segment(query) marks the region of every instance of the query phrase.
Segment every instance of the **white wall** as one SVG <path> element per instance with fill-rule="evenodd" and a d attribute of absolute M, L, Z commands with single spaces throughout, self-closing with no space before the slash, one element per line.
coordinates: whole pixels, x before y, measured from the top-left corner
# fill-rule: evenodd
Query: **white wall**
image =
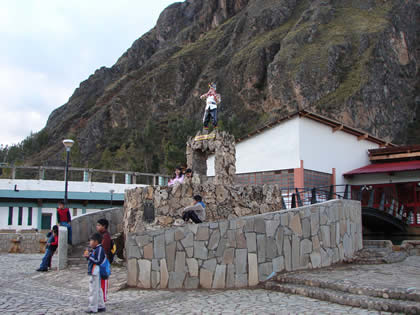
<path fill-rule="evenodd" d="M 64 181 L 39 180 L 9 179 L 0 179 L 0 190 L 13 190 L 15 184 L 19 190 L 29 190 L 52 191 L 64 191 Z M 90 182 L 80 182 L 68 181 L 68 192 L 105 192 L 109 193 L 110 190 L 113 189 L 115 193 L 124 193 L 126 189 L 131 189 L 137 187 L 143 187 L 147 185 L 139 184 L 114 184 L 110 183 Z"/>
<path fill-rule="evenodd" d="M 12 225 L 8 225 L 9 211 L 9 207 L 0 207 L 0 229 L 29 229 L 36 228 L 38 219 L 37 221 L 38 208 L 32 208 L 32 225 L 28 225 L 28 207 L 23 207 L 22 225 L 18 225 L 19 207 L 14 207 L 13 210 L 13 220 Z"/>
<path fill-rule="evenodd" d="M 379 148 L 378 144 L 365 140 L 358 140 L 357 136 L 341 131 L 334 132 L 331 127 L 304 117 L 295 117 L 241 142 L 236 145 L 236 170 L 237 174 L 297 168 L 300 167 L 300 160 L 304 160 L 304 168 L 325 173 L 332 173 L 332 169 L 336 168 L 336 185 L 347 184 L 346 179 L 341 175 L 352 170 L 370 164 L 368 156 L 368 149 Z M 207 176 L 214 176 L 214 154 L 207 161 Z"/>
<path fill-rule="evenodd" d="M 13 209 L 13 220 L 12 225 L 8 225 L 9 207 L 0 207 L 0 229 L 13 229 L 18 230 L 33 229 L 38 228 L 38 207 L 32 207 L 32 225 L 28 225 L 28 207 L 23 207 L 23 212 L 22 225 L 18 225 L 18 221 L 19 207 L 15 206 Z M 57 224 L 56 212 L 56 208 L 42 208 L 42 213 L 48 213 L 52 214 L 51 221 L 51 225 Z M 70 208 L 70 211 L 72 218 L 82 215 L 82 209 L 78 208 L 77 211 L 77 216 L 73 216 L 73 208 Z M 87 208 L 85 213 L 91 213 L 101 211 L 100 209 L 91 209 Z"/>
<path fill-rule="evenodd" d="M 299 150 L 298 139 L 299 141 L 299 118 L 295 117 L 261 133 L 253 136 L 236 144 L 236 174 L 245 173 L 267 171 L 296 168 L 300 167 Z M 207 176 L 214 176 L 214 154 L 207 159 Z"/>
<path fill-rule="evenodd" d="M 9 179 L 0 179 L 0 190 L 13 190 L 15 185 L 21 191 L 64 191 L 64 181 L 37 180 Z M 114 193 L 124 193 L 126 189 L 131 189 L 137 187 L 143 187 L 147 185 L 135 184 L 129 184 L 131 185 L 121 184 L 104 183 L 94 182 L 76 182 L 70 181 L 68 184 L 68 188 L 69 192 L 86 192 L 109 193 L 112 188 Z M 23 206 L 23 214 L 22 225 L 18 225 L 18 219 L 19 207 L 15 205 L 13 216 L 13 224 L 8 226 L 9 207 L 0 207 L 0 229 L 14 229 L 19 230 L 37 228 L 38 226 L 38 207 L 32 207 L 32 225 L 28 227 L 28 208 Z M 52 213 L 51 225 L 56 224 L 56 208 L 42 208 L 42 213 Z M 85 213 L 90 213 L 100 211 L 100 209 L 91 209 L 87 208 Z M 77 216 L 82 215 L 82 209 L 77 209 Z M 73 218 L 73 208 L 69 209 Z M 20 201 L 15 200 L 14 205 Z"/>
<path fill-rule="evenodd" d="M 349 184 L 353 185 L 376 184 L 396 183 L 403 182 L 420 182 L 420 171 L 412 171 L 408 172 L 398 172 L 393 174 L 395 175 L 390 175 L 386 173 L 374 174 L 365 174 L 355 175 L 351 178 L 346 179 Z"/>
<path fill-rule="evenodd" d="M 336 185 L 348 183 L 342 175 L 347 172 L 370 164 L 368 156 L 368 149 L 379 148 L 378 144 L 365 140 L 358 140 L 356 136 L 340 131 L 333 132 L 331 127 L 312 120 L 308 118 L 299 118 L 300 142 L 299 140 L 300 152 L 300 159 L 304 161 L 304 168 L 321 172 L 332 173 L 332 168 L 336 168 Z"/>

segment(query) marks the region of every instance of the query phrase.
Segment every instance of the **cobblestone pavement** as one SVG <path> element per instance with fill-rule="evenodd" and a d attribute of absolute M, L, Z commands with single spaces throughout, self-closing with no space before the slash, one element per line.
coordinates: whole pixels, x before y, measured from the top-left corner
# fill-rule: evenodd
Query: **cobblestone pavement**
<path fill-rule="evenodd" d="M 378 312 L 344 306 L 295 295 L 259 289 L 251 290 L 201 291 L 203 290 L 185 291 L 118 290 L 125 279 L 125 268 L 114 268 L 110 281 L 111 285 L 109 297 L 107 304 L 107 313 L 115 314 L 250 314 L 379 314 Z M 88 278 L 85 265 L 71 267 L 70 269 L 60 272 L 54 270 L 47 273 L 39 273 L 35 271 L 41 261 L 42 255 L 38 254 L 0 254 L 0 314 L 59 314 L 63 313 L 78 314 L 83 313 L 87 305 L 87 298 Z M 386 272 L 391 273 L 385 265 Z M 57 263 L 53 259 L 53 267 Z"/>

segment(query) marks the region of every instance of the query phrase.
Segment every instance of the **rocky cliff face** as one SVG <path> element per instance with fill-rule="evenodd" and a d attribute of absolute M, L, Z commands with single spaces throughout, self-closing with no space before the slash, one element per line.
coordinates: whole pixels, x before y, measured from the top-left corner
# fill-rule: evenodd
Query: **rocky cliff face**
<path fill-rule="evenodd" d="M 128 161 L 121 158 L 125 153 L 134 158 L 136 167 L 146 171 L 162 168 L 165 160 L 171 159 L 171 149 L 185 144 L 185 133 L 193 131 L 199 126 L 204 107 L 198 96 L 207 90 L 208 81 L 216 81 L 223 98 L 221 113 L 223 127 L 237 136 L 292 111 L 304 108 L 332 117 L 386 139 L 399 143 L 416 140 L 416 113 L 420 113 L 419 80 L 418 71 L 420 62 L 418 37 L 420 9 L 415 0 L 398 1 L 382 0 L 314 0 L 189 0 L 169 6 L 162 13 L 155 28 L 134 42 L 112 68 L 100 68 L 77 88 L 68 103 L 57 109 L 51 114 L 45 129 L 51 140 L 33 161 L 37 163 L 56 160 L 62 150 L 61 145 L 52 140 L 72 136 L 78 142 L 81 160 L 90 162 L 89 166 L 104 165 L 107 158 L 114 162 L 113 167 L 120 167 Z"/>

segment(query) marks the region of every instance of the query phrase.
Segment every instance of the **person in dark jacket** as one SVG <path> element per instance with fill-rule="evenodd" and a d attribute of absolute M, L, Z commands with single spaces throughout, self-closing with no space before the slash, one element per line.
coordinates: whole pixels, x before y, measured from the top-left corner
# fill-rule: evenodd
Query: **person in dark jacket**
<path fill-rule="evenodd" d="M 58 246 L 58 226 L 54 225 L 52 230 L 47 234 L 48 238 L 45 254 L 43 258 L 40 267 L 36 270 L 39 271 L 48 271 L 48 267 L 51 267 L 51 261 L 52 257 Z"/>
<path fill-rule="evenodd" d="M 57 213 L 57 221 L 59 226 L 63 226 L 67 228 L 68 232 L 68 244 L 72 244 L 72 237 L 71 218 L 69 208 L 65 208 L 64 202 L 60 201 L 58 204 Z"/>
<path fill-rule="evenodd" d="M 101 244 L 110 263 L 112 263 L 111 243 L 111 237 L 109 232 L 108 231 L 109 222 L 105 219 L 100 219 L 97 221 L 96 228 L 97 232 L 101 234 L 102 238 L 102 242 Z M 109 279 L 101 279 L 101 287 L 103 292 L 104 302 L 106 302 L 108 289 L 109 285 Z"/>
<path fill-rule="evenodd" d="M 88 308 L 87 313 L 91 313 L 102 312 L 106 311 L 104 299 L 100 284 L 100 266 L 104 261 L 106 257 L 105 252 L 101 244 L 102 238 L 99 233 L 95 233 L 90 236 L 90 242 L 91 252 L 85 251 L 84 256 L 88 261 L 88 273 L 91 277 L 89 285 L 89 304 Z"/>

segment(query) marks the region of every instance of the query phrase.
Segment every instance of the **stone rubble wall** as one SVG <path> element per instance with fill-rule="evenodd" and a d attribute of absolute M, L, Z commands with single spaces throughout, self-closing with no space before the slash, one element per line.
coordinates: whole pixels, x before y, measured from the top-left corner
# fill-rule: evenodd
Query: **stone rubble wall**
<path fill-rule="evenodd" d="M 109 225 L 108 230 L 112 236 L 123 231 L 123 220 L 124 212 L 123 208 L 111 208 L 107 209 L 82 215 L 72 219 L 71 225 L 72 227 L 72 241 L 73 245 L 77 245 L 83 243 L 88 242 L 89 238 L 91 234 L 96 232 L 96 224 L 98 220 L 104 218 L 109 221 Z"/>
<path fill-rule="evenodd" d="M 402 242 L 401 247 L 400 245 L 401 250 L 405 251 L 408 255 L 413 256 L 420 256 L 420 240 L 406 240 Z"/>
<path fill-rule="evenodd" d="M 145 205 L 149 203 L 153 204 L 156 221 L 154 225 L 166 226 L 173 222 L 175 218 L 180 216 L 184 208 L 191 205 L 193 200 L 193 196 L 198 194 L 202 196 L 203 200 L 206 205 L 206 221 L 213 221 L 277 211 L 282 210 L 282 191 L 275 185 L 249 186 L 228 186 L 211 183 L 197 184 L 191 181 L 187 181 L 182 184 L 177 184 L 171 187 L 161 186 L 156 186 L 140 187 L 126 191 L 124 206 L 124 234 L 142 231 L 151 227 L 143 221 L 143 214 Z"/>
<path fill-rule="evenodd" d="M 41 243 L 40 245 L 40 240 L 47 240 L 46 234 L 42 233 L 34 232 L 29 233 L 27 232 L 18 233 L 0 233 L 0 252 L 7 252 L 11 249 L 12 245 L 12 240 L 20 240 L 19 247 L 22 253 L 40 253 Z"/>
<path fill-rule="evenodd" d="M 126 251 L 128 267 L 127 284 L 132 287 L 160 289 L 194 289 L 198 288 L 215 289 L 253 287 L 273 273 L 324 267 L 350 259 L 354 253 L 362 248 L 361 202 L 348 200 L 333 200 L 327 202 L 295 209 L 200 224 L 190 224 L 180 227 L 126 233 Z"/>
<path fill-rule="evenodd" d="M 236 172 L 236 156 L 235 137 L 226 132 L 222 131 L 214 131 L 209 135 L 203 134 L 200 130 L 195 136 L 188 139 L 186 146 L 186 152 L 187 166 L 192 169 L 194 173 L 205 177 L 207 176 L 207 159 L 210 154 L 215 154 L 215 176 L 213 180 L 214 184 L 227 185 L 233 185 Z M 211 138 L 204 140 L 195 140 L 195 137 L 208 136 Z"/>

